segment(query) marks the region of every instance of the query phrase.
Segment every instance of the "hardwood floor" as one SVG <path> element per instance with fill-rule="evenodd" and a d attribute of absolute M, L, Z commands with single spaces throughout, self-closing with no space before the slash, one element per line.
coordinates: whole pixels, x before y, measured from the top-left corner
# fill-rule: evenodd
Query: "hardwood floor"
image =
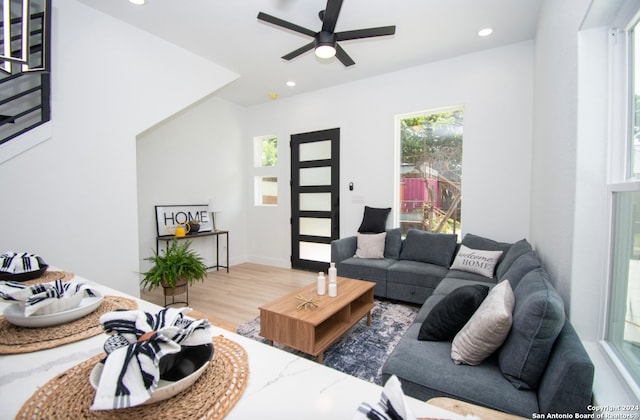
<path fill-rule="evenodd" d="M 238 325 L 251 320 L 259 315 L 258 307 L 293 290 L 307 285 L 316 281 L 317 273 L 304 271 L 287 269 L 250 263 L 244 263 L 230 267 L 229 273 L 224 270 L 209 272 L 204 282 L 198 282 L 189 287 L 189 306 L 193 309 L 223 321 L 227 324 L 219 326 L 236 329 Z M 162 288 L 158 288 L 151 291 L 141 290 L 141 298 L 150 302 L 163 306 L 164 300 Z M 184 295 L 179 295 L 176 300 L 184 300 Z"/>

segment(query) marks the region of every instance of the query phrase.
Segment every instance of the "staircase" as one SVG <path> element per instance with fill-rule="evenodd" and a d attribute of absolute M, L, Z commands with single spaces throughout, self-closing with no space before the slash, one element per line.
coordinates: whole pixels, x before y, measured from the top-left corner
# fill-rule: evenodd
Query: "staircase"
<path fill-rule="evenodd" d="M 28 131 L 49 121 L 51 116 L 50 101 L 50 46 L 51 0 L 25 0 L 17 1 L 11 0 L 10 17 L 4 7 L 0 24 L 0 146 Z M 21 10 L 28 10 L 29 22 L 26 26 L 29 36 L 23 41 L 24 26 Z M 28 51 L 26 63 L 18 59 L 26 45 Z M 10 49 L 4 45 L 8 33 L 10 40 Z M 29 9 L 23 9 L 23 2 L 29 3 Z"/>

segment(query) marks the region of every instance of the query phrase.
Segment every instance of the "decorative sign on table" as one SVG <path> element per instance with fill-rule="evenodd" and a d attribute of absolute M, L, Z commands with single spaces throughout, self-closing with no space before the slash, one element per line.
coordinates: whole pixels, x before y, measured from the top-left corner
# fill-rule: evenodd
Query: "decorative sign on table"
<path fill-rule="evenodd" d="M 200 225 L 199 232 L 203 232 L 212 231 L 213 226 L 210 216 L 208 205 L 155 205 L 157 233 L 158 236 L 173 236 L 175 231 L 176 226 L 184 225 L 189 222 L 197 221 Z"/>

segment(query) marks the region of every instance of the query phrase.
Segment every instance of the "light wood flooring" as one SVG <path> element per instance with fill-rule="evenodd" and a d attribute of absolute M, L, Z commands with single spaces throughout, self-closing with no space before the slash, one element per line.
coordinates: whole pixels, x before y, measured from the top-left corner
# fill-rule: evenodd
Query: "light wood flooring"
<path fill-rule="evenodd" d="M 250 263 L 243 263 L 231 267 L 228 274 L 225 269 L 209 271 L 206 279 L 189 287 L 189 306 L 195 310 L 217 319 L 223 321 L 222 327 L 235 330 L 240 324 L 252 320 L 260 314 L 258 307 L 289 292 L 312 283 L 316 281 L 317 273 L 268 266 Z M 162 288 L 157 288 L 151 291 L 141 289 L 141 298 L 150 302 L 163 306 L 164 300 Z M 175 300 L 184 300 L 185 295 L 178 295 Z M 177 307 L 185 305 L 174 305 Z"/>

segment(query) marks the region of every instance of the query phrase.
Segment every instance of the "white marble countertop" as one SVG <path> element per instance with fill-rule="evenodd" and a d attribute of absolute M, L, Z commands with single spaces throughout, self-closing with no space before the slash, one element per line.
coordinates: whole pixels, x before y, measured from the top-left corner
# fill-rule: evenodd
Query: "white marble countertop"
<path fill-rule="evenodd" d="M 227 415 L 227 419 L 250 419 L 257 418 L 285 420 L 290 419 L 351 419 L 360 403 L 365 401 L 372 404 L 378 401 L 382 387 L 351 376 L 317 363 L 216 327 L 213 334 L 221 335 L 242 345 L 248 353 L 250 370 L 248 383 L 241 398 Z M 39 387 L 57 375 L 87 359 L 101 353 L 106 336 L 102 334 L 91 338 L 42 351 L 12 355 L 0 355 L 0 404 L 2 411 L 0 418 L 14 418 L 24 403 Z M 407 396 L 407 402 L 416 416 L 449 419 L 463 419 L 463 417 Z M 141 310 L 156 311 L 161 307 L 136 298 Z M 129 296 L 107 287 L 90 282 L 95 285 L 106 295 Z M 0 300 L 0 310 L 8 305 Z M 88 282 L 81 278 L 75 278 L 76 281 Z"/>

